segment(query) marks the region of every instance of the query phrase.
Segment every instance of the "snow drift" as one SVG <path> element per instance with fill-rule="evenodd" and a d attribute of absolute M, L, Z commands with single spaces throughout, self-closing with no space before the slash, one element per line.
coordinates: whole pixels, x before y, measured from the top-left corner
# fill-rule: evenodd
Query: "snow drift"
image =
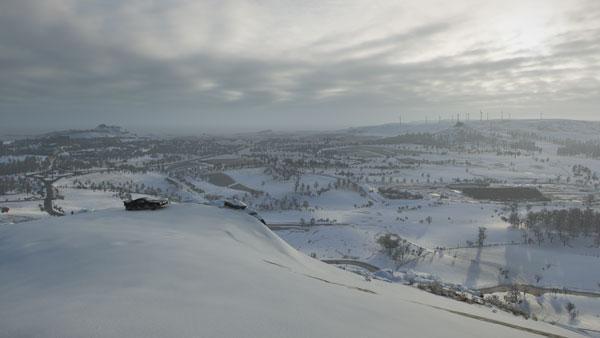
<path fill-rule="evenodd" d="M 360 276 L 334 268 L 297 252 L 254 218 L 239 212 L 198 205 L 174 205 L 167 209 L 154 212 L 127 212 L 123 210 L 111 210 L 0 227 L 0 337 L 357 337 L 492 337 L 555 335 L 569 336 L 575 334 L 547 324 L 526 320 L 485 308 L 437 297 L 409 287 L 377 281 L 366 281 Z"/>

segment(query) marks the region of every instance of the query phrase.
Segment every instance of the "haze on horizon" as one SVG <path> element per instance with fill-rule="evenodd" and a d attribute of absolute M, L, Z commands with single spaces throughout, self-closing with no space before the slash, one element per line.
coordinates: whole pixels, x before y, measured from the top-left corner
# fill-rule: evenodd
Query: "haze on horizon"
<path fill-rule="evenodd" d="M 395 122 L 401 113 L 405 120 L 448 118 L 466 112 L 478 115 L 480 109 L 497 119 L 501 110 L 515 118 L 549 118 L 598 119 L 600 102 L 600 2 L 594 0 L 460 1 L 239 1 L 187 1 L 179 0 L 145 1 L 5 0 L 0 5 L 0 113 L 3 130 L 84 127 L 104 123 L 151 128 L 248 129 L 282 128 L 287 129 L 332 128 Z"/>

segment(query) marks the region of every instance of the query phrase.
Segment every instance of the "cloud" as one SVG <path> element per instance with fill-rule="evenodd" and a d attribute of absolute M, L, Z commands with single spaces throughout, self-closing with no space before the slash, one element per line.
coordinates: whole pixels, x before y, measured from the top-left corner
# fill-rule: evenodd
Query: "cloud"
<path fill-rule="evenodd" d="M 400 111 L 419 119 L 425 114 L 438 115 L 479 109 L 512 111 L 514 116 L 545 111 L 547 115 L 593 117 L 595 104 L 600 103 L 600 20 L 600 8 L 595 1 L 571 2 L 568 9 L 563 1 L 528 2 L 526 7 L 515 1 L 489 2 L 457 1 L 449 8 L 446 2 L 424 1 L 418 6 L 381 1 L 368 5 L 361 1 L 289 1 L 198 1 L 167 0 L 159 2 L 122 1 L 6 0 L 0 6 L 0 114 L 10 116 L 15 126 L 33 119 L 45 125 L 104 121 L 127 124 L 139 123 L 200 125 L 237 124 L 242 126 L 285 125 L 297 126 L 378 123 L 394 118 Z"/>

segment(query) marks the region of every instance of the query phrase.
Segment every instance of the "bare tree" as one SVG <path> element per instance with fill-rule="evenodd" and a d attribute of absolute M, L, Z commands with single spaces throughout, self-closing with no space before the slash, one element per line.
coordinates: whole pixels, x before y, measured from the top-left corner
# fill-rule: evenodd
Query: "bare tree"
<path fill-rule="evenodd" d="M 487 228 L 485 227 L 479 227 L 478 230 L 478 236 L 477 243 L 479 247 L 483 247 L 484 245 L 485 240 L 487 237 Z"/>

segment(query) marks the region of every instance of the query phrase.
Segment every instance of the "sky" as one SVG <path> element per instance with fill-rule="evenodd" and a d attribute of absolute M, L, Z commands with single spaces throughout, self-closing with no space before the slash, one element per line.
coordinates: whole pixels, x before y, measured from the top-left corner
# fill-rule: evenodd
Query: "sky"
<path fill-rule="evenodd" d="M 445 118 L 461 113 L 490 114 L 492 118 L 510 114 L 513 118 L 546 118 L 600 119 L 600 0 L 467 0 L 439 1 L 317 0 L 289 1 L 79 0 L 1 0 L 0 5 L 0 114 L 3 130 L 91 127 L 100 123 L 116 124 L 128 127 L 215 130 L 321 129 L 378 124 L 389 122 Z"/>

